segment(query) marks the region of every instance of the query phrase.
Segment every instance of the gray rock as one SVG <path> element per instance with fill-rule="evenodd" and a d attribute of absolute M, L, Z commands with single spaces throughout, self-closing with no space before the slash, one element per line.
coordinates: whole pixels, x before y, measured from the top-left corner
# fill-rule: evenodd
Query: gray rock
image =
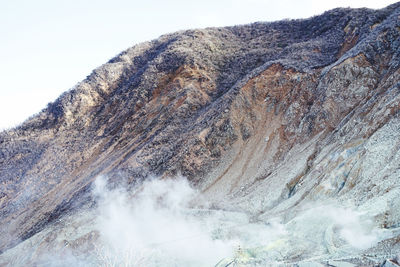
<path fill-rule="evenodd" d="M 39 254 L 52 247 L 61 255 L 65 244 L 75 244 L 76 250 L 90 250 L 97 241 L 96 234 L 90 235 L 92 214 L 97 200 L 91 192 L 94 180 L 101 175 L 108 177 L 109 188 L 123 185 L 132 190 L 154 175 L 164 178 L 184 175 L 202 194 L 207 203 L 195 202 L 222 211 L 240 211 L 259 223 L 255 227 L 265 227 L 278 218 L 286 236 L 250 249 L 249 264 L 269 260 L 280 263 L 319 264 L 311 258 L 323 262 L 351 258 L 356 265 L 372 265 L 393 254 L 399 243 L 400 153 L 400 82 L 399 61 L 400 37 L 399 28 L 400 2 L 380 10 L 358 9 L 335 9 L 308 19 L 183 31 L 162 36 L 156 40 L 140 44 L 128 49 L 95 70 L 84 80 L 18 127 L 0 133 L 0 265 L 12 264 L 19 252 L 25 251 L 20 265 L 35 265 Z M 66 216 L 75 227 L 63 227 L 59 224 Z M 88 210 L 91 218 L 82 222 L 82 212 Z M 86 233 L 74 232 L 75 229 L 87 229 Z M 66 242 L 57 239 L 64 235 Z"/>

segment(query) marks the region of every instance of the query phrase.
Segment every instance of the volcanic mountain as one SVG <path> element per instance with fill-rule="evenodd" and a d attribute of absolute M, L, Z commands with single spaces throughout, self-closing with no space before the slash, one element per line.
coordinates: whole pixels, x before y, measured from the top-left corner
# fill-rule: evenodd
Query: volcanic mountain
<path fill-rule="evenodd" d="M 279 218 L 279 225 L 285 229 L 280 237 L 262 244 L 246 245 L 237 253 L 220 260 L 243 266 L 267 266 L 266 262 L 284 266 L 372 266 L 378 264 L 395 264 L 400 245 L 400 2 L 379 10 L 338 8 L 308 19 L 253 23 L 248 25 L 190 30 L 164 35 L 155 40 L 133 46 L 93 71 L 88 77 L 17 128 L 0 132 L 0 265 L 18 266 L 37 265 L 46 260 L 43 255 L 65 253 L 67 246 L 71 255 L 90 255 L 101 241 L 103 233 L 89 223 L 98 218 L 99 198 L 93 194 L 95 180 L 104 177 L 109 191 L 122 187 L 128 192 L 146 191 L 143 185 L 150 180 L 168 181 L 182 175 L 198 193 L 187 209 L 198 214 L 220 213 L 229 218 L 245 214 L 247 224 L 271 227 L 273 218 Z M 67 235 L 74 224 L 74 235 Z"/>

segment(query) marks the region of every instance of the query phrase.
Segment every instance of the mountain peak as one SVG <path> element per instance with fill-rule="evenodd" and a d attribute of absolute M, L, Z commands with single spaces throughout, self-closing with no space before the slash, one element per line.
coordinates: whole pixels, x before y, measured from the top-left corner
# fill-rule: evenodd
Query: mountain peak
<path fill-rule="evenodd" d="M 50 227 L 66 214 L 73 214 L 97 202 L 90 191 L 97 176 L 107 176 L 110 184 L 125 184 L 132 189 L 153 176 L 165 178 L 184 175 L 216 209 L 244 212 L 263 222 L 273 215 L 284 217 L 285 224 L 303 208 L 316 201 L 350 202 L 376 216 L 376 227 L 387 230 L 390 238 L 380 240 L 374 251 L 381 251 L 378 244 L 389 244 L 398 228 L 398 178 L 399 92 L 400 2 L 380 10 L 338 8 L 308 19 L 292 20 L 227 27 L 190 30 L 164 35 L 158 39 L 129 48 L 92 72 L 86 79 L 18 127 L 0 134 L 0 180 L 2 187 L 0 198 L 1 223 L 0 264 L 10 258 L 9 252 Z M 292 245 L 278 261 L 294 262 L 299 248 Z M 357 264 L 363 264 L 362 255 L 348 249 Z M 310 245 L 299 261 L 314 258 Z M 386 201 L 387 206 L 371 205 L 373 201 Z M 339 251 L 348 244 L 343 240 L 337 243 Z M 344 255 L 329 252 L 322 257 Z"/>

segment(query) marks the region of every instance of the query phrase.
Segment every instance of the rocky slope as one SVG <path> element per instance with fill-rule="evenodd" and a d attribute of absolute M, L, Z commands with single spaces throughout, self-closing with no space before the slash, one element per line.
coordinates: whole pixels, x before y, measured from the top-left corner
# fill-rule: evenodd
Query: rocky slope
<path fill-rule="evenodd" d="M 280 217 L 282 223 L 305 234 L 314 229 L 298 228 L 306 222 L 301 212 L 313 205 L 333 202 L 342 207 L 350 206 L 369 215 L 375 228 L 385 234 L 371 247 L 352 250 L 343 239 L 334 238 L 338 234 L 337 223 L 321 224 L 321 229 L 315 229 L 315 235 L 332 236 L 321 243 L 307 244 L 293 237 L 277 256 L 260 254 L 241 264 L 254 265 L 265 257 L 273 257 L 282 264 L 325 264 L 327 258 L 360 265 L 373 265 L 400 252 L 400 4 L 396 3 L 382 10 L 358 9 L 335 9 L 309 19 L 184 31 L 162 36 L 157 40 L 137 45 L 125 51 L 94 71 L 83 81 L 17 128 L 0 133 L 0 264 L 10 264 L 15 256 L 15 250 L 29 242 L 58 246 L 57 239 L 48 237 L 56 222 L 70 215 L 75 223 L 86 219 L 79 211 L 95 209 L 96 202 L 91 193 L 93 181 L 100 175 L 107 176 L 111 186 L 123 185 L 133 188 L 152 176 L 167 178 L 181 174 L 210 201 L 213 209 L 245 213 L 255 222 L 266 222 L 271 218 Z M 84 231 L 74 239 L 95 243 L 98 234 L 95 230 L 85 237 Z M 33 264 L 35 257 L 25 260 Z"/>

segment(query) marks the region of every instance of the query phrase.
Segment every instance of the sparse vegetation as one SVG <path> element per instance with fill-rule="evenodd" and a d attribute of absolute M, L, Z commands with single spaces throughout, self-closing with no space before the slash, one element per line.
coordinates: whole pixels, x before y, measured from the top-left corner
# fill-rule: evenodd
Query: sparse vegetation
<path fill-rule="evenodd" d="M 396 213 L 399 196 L 399 110 L 400 24 L 399 19 L 400 3 L 381 10 L 357 9 L 335 9 L 309 19 L 295 20 L 183 31 L 164 35 L 155 40 L 137 45 L 124 51 L 91 73 L 86 79 L 18 127 L 0 132 L 0 253 L 54 225 L 65 214 L 72 214 L 84 207 L 92 210 L 98 203 L 91 193 L 93 180 L 100 174 L 108 174 L 110 187 L 123 184 L 128 188 L 134 188 L 153 175 L 165 178 L 182 174 L 202 191 L 213 208 L 245 211 L 261 221 L 268 219 L 268 214 L 279 214 L 289 223 L 296 215 L 297 209 L 309 201 L 337 199 L 342 203 L 351 202 L 371 213 L 382 214 L 387 210 L 391 212 L 390 225 L 385 231 L 394 234 L 400 214 Z M 130 250 L 116 258 L 106 253 L 99 255 L 99 260 L 106 266 L 129 263 L 142 264 L 143 255 Z M 326 249 L 316 250 L 313 242 L 290 244 L 299 250 L 291 256 L 292 261 L 324 255 Z M 377 225 L 387 225 L 386 219 L 376 215 Z M 355 140 L 360 141 L 356 148 L 349 148 Z M 346 240 L 335 240 L 341 247 Z"/>

